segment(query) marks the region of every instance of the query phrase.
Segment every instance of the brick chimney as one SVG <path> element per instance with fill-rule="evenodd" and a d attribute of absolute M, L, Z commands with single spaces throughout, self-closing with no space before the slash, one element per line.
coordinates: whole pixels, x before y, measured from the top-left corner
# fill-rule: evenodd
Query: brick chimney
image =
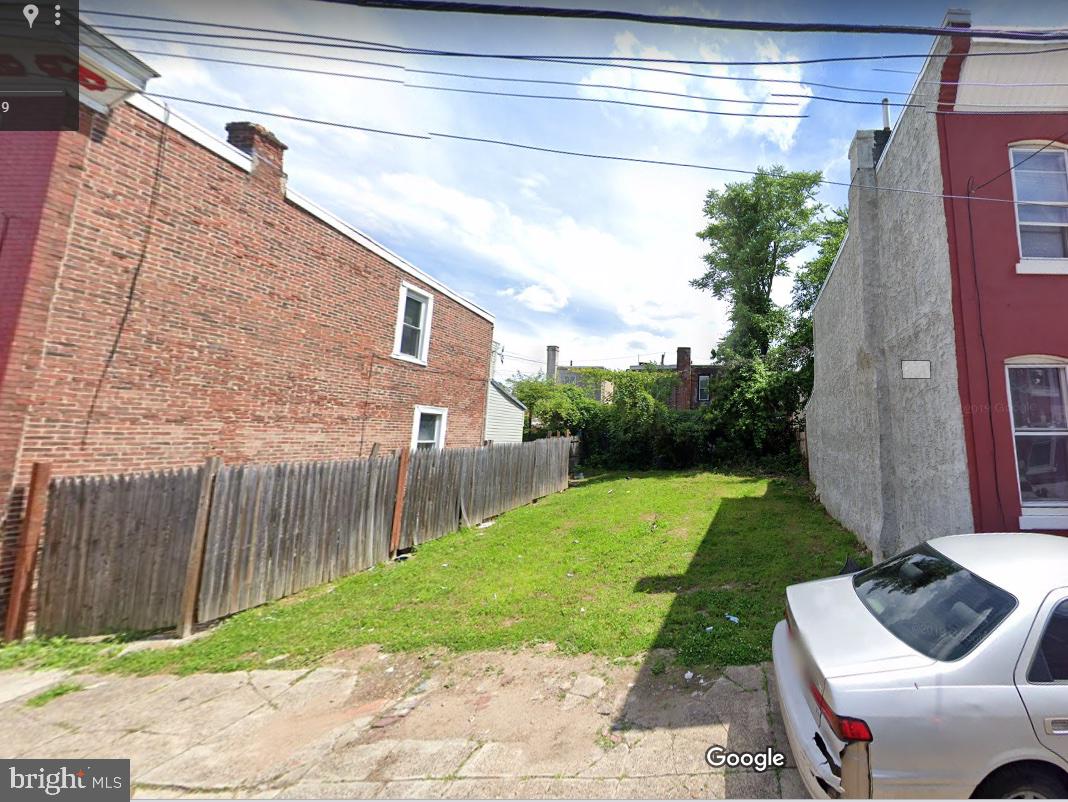
<path fill-rule="evenodd" d="M 557 370 L 559 351 L 559 346 L 551 345 L 547 347 L 546 379 L 551 382 L 555 382 L 557 377 Z"/>
<path fill-rule="evenodd" d="M 674 390 L 674 408 L 683 410 L 691 408 L 691 400 L 693 396 L 692 389 L 691 362 L 691 347 L 677 347 L 676 371 L 678 380 L 677 386 Z"/>
<path fill-rule="evenodd" d="M 679 347 L 677 351 L 676 371 L 680 372 L 687 371 L 691 368 L 691 347 Z"/>
<path fill-rule="evenodd" d="M 288 148 L 276 136 L 263 126 L 247 121 L 229 122 L 226 127 L 229 143 L 252 157 L 252 175 L 254 179 L 277 187 L 284 192 L 286 179 L 284 168 L 284 151 Z"/>

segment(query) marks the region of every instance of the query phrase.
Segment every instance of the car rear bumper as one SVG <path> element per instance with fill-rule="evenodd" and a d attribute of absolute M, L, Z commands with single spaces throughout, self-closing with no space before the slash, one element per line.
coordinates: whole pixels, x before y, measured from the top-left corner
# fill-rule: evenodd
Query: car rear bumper
<path fill-rule="evenodd" d="M 790 747 L 803 783 L 812 798 L 834 799 L 844 796 L 841 780 L 834 772 L 826 757 L 822 754 L 815 739 L 818 723 L 814 718 L 804 696 L 807 690 L 804 674 L 798 662 L 789 634 L 786 621 L 780 621 L 773 633 L 773 661 L 778 698 Z"/>

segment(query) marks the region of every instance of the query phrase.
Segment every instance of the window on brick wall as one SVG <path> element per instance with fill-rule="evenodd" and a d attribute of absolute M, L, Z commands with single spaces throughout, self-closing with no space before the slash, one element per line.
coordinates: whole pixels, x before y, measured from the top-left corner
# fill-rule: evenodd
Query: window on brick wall
<path fill-rule="evenodd" d="M 698 377 L 698 401 L 708 401 L 710 397 L 709 384 L 711 378 L 707 375 L 703 375 Z"/>
<path fill-rule="evenodd" d="M 1025 259 L 1068 259 L 1068 150 L 1053 148 L 1042 149 L 1035 147 L 1015 147 L 1011 149 L 1021 257 Z"/>
<path fill-rule="evenodd" d="M 400 296 L 395 335 L 394 357 L 426 365 L 429 346 L 433 299 L 431 295 L 409 284 L 401 282 Z"/>
<path fill-rule="evenodd" d="M 445 436 L 447 417 L 447 409 L 436 407 L 416 406 L 414 414 L 411 447 L 413 449 L 428 449 L 443 448 L 445 444 Z"/>

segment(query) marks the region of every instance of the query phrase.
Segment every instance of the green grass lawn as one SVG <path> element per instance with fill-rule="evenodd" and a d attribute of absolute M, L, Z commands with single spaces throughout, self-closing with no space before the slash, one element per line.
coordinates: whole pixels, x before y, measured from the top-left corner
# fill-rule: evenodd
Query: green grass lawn
<path fill-rule="evenodd" d="M 589 652 L 612 657 L 634 656 L 656 646 L 675 649 L 682 664 L 744 664 L 769 659 L 771 630 L 781 617 L 786 585 L 836 573 L 848 555 L 863 551 L 857 541 L 810 499 L 809 486 L 795 481 L 698 472 L 652 472 L 627 477 L 611 473 L 501 516 L 492 527 L 462 531 L 421 546 L 411 557 L 231 617 L 209 635 L 182 647 L 114 657 L 116 643 L 30 642 L 0 648 L 0 666 L 67 666 L 142 673 L 240 670 L 264 666 L 269 659 L 273 668 L 305 666 L 336 650 L 374 643 L 396 651 L 443 647 L 456 651 L 519 647 L 551 641 L 567 653 Z"/>

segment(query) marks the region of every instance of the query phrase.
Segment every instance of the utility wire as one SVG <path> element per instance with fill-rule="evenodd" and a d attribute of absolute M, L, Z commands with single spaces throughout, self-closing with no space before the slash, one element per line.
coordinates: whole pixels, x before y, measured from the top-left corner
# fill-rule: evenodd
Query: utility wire
<path fill-rule="evenodd" d="M 397 66 L 405 72 L 496 81 L 567 86 L 582 88 L 598 88 L 675 97 L 712 102 L 756 105 L 798 107 L 796 102 L 725 98 L 609 84 L 536 79 L 485 76 L 416 69 Z M 151 51 L 131 47 L 128 51 L 135 54 L 207 61 L 207 62 L 327 75 L 328 76 L 402 84 L 415 88 L 459 91 L 451 87 L 434 87 L 409 84 L 402 79 L 392 79 L 359 74 L 345 73 L 237 60 L 215 58 L 191 54 L 179 54 L 162 51 Z M 783 95 L 783 97 L 809 97 L 806 95 Z M 515 95 L 522 97 L 536 97 L 536 95 Z M 307 56 L 311 58 L 323 58 L 319 56 Z"/>
<path fill-rule="evenodd" d="M 245 108 L 232 105 L 151 92 L 143 92 L 146 96 L 189 103 L 251 114 L 256 114 L 294 121 L 358 131 L 369 133 L 374 133 L 412 139 L 427 140 L 431 138 L 429 135 L 395 131 L 322 120 L 295 115 Z"/>
<path fill-rule="evenodd" d="M 355 79 L 404 85 L 405 81 L 399 78 L 391 78 L 338 72 L 330 70 L 296 67 L 228 59 L 222 59 L 199 55 L 170 53 L 163 51 L 149 51 L 131 48 L 120 48 L 136 55 L 146 55 L 193 60 L 241 66 L 255 67 L 292 72 L 307 73 L 335 77 Z"/>
<path fill-rule="evenodd" d="M 929 104 L 891 101 L 886 99 L 879 101 L 858 100 L 815 95 L 811 95 L 791 93 L 771 93 L 770 97 L 795 98 L 803 98 L 814 101 L 833 102 L 848 104 L 871 105 L 881 105 L 885 103 L 890 106 L 905 108 L 919 108 L 928 109 L 928 105 L 934 105 L 938 102 L 933 97 Z M 1064 111 L 1064 105 L 1044 106 L 1037 106 L 1029 104 L 1012 104 L 966 103 L 954 102 L 954 108 L 975 108 L 980 111 L 991 109 L 1029 111 L 1039 110 Z M 975 112 L 959 112 L 963 113 L 977 113 Z M 954 112 L 939 112 L 943 113 L 956 113 Z"/>
<path fill-rule="evenodd" d="M 1057 137 L 1031 153 L 1019 162 L 1011 164 L 1010 167 L 1003 170 L 991 178 L 976 186 L 969 186 L 968 191 L 969 196 L 974 196 L 975 192 L 985 187 L 1010 172 L 1018 168 L 1023 164 L 1068 137 L 1068 129 Z M 971 185 L 972 179 L 968 179 Z"/>
<path fill-rule="evenodd" d="M 144 92 L 147 96 L 278 118 L 294 121 L 408 138 L 424 140 L 438 138 L 472 143 L 489 144 L 530 151 L 600 160 L 686 168 L 745 175 L 759 175 L 759 171 L 694 163 L 652 159 L 572 150 L 519 143 L 503 140 L 438 132 L 423 134 L 405 133 L 261 110 L 208 101 L 149 92 Z M 1016 204 L 1016 200 L 1000 198 L 946 194 L 911 188 L 855 184 L 827 179 L 820 179 L 819 184 L 867 190 L 899 193 L 945 199 L 977 200 L 990 202 Z M 1033 201 L 1026 204 L 1030 206 L 1055 206 L 1059 208 L 1064 204 L 1052 202 Z M 1052 140 L 1050 146 L 1058 141 Z"/>
<path fill-rule="evenodd" d="M 451 55 L 476 58 L 503 58 L 565 64 L 648 71 L 678 75 L 690 78 L 765 83 L 803 84 L 817 88 L 866 93 L 908 96 L 910 92 L 844 86 L 799 79 L 781 79 L 715 75 L 628 64 L 603 63 L 609 60 L 658 61 L 673 63 L 733 66 L 805 63 L 785 61 L 747 62 L 653 59 L 609 56 L 584 58 L 543 55 L 484 54 L 411 48 L 362 40 L 274 29 L 259 29 L 243 26 L 108 12 L 93 12 L 97 14 L 212 26 L 229 29 L 266 32 L 330 40 L 326 42 L 275 39 L 258 37 L 235 37 L 223 34 L 99 25 L 100 29 L 124 32 L 128 38 L 179 44 L 232 49 L 311 58 L 318 58 L 404 69 L 413 73 L 481 80 L 568 85 L 583 85 L 574 82 L 478 75 L 445 71 L 421 70 L 390 63 L 332 58 L 320 55 L 160 38 L 125 32 L 145 31 L 182 36 L 203 36 L 299 45 L 343 47 L 404 55 Z M 968 56 L 1043 55 L 1049 53 L 1068 51 L 1068 47 L 1041 50 L 972 54 Z M 957 82 L 947 82 L 957 85 L 1010 86 L 1068 86 L 1062 83 L 1028 84 L 1012 84 Z M 657 91 L 607 84 L 584 84 L 594 87 L 651 93 Z M 681 93 L 657 92 L 661 94 L 708 99 Z M 886 58 L 891 56 L 849 57 L 841 59 Z M 880 71 L 915 74 L 909 71 L 873 69 Z M 717 102 L 748 102 L 719 99 Z M 899 57 L 913 57 L 910 53 Z"/>
<path fill-rule="evenodd" d="M 609 20 L 710 29 L 779 32 L 843 33 L 941 36 L 945 35 L 1033 41 L 1055 41 L 1068 40 L 1068 30 L 1052 29 L 1041 31 L 966 28 L 934 26 L 809 22 L 780 22 L 708 18 L 677 15 L 661 15 L 612 10 L 547 7 L 464 2 L 439 2 L 435 0 L 326 0 L 339 4 L 378 9 L 495 15 L 518 17 L 536 17 L 593 20 Z"/>
<path fill-rule="evenodd" d="M 816 88 L 884 95 L 897 95 L 908 96 L 910 92 L 881 89 L 873 89 L 816 82 L 805 79 L 763 78 L 744 76 L 718 75 L 657 67 L 615 64 L 593 61 L 567 60 L 542 60 L 548 63 L 601 67 L 622 70 L 633 70 L 682 76 L 690 79 L 721 80 L 747 83 L 768 84 L 806 85 Z M 495 81 L 514 81 L 540 83 L 545 81 L 441 71 L 420 70 L 393 63 L 353 59 L 290 51 L 197 41 L 193 42 L 138 34 L 121 34 L 124 38 L 142 41 L 151 41 L 188 46 L 202 47 L 318 59 L 347 63 L 360 64 L 399 69 L 414 73 Z M 314 46 L 314 42 L 290 41 L 288 43 L 306 46 Z M 129 48 L 115 48 L 125 50 Z"/>
<path fill-rule="evenodd" d="M 326 35 L 186 19 L 88 9 L 82 7 L 82 11 L 96 15 L 195 26 L 202 26 L 231 30 L 299 36 L 379 47 L 405 53 L 454 56 L 468 58 L 512 60 L 547 60 L 570 59 L 710 66 L 784 66 L 847 62 L 911 59 L 926 59 L 930 54 L 920 53 L 839 56 L 801 59 L 784 59 L 755 61 L 660 58 L 612 55 L 536 54 L 493 53 L 416 48 L 369 40 L 360 40 Z M 1041 51 L 1030 50 L 973 54 L 968 55 L 998 56 L 1037 55 L 1064 51 L 1068 48 L 1054 48 Z"/>
<path fill-rule="evenodd" d="M 480 90 L 461 87 L 450 87 L 409 83 L 404 80 L 304 68 L 295 68 L 259 63 L 202 57 L 191 55 L 141 51 L 134 49 L 129 52 L 167 57 L 172 55 L 182 58 L 278 70 L 328 75 L 334 77 L 365 80 L 396 84 L 415 89 L 491 96 L 596 103 L 721 116 L 800 119 L 809 116 L 804 114 L 784 114 L 749 112 L 734 112 L 659 105 L 603 98 Z M 670 93 L 683 97 L 713 102 L 736 103 L 754 106 L 770 105 L 796 108 L 798 104 L 780 101 L 746 100 L 685 95 L 681 93 Z M 578 86 L 594 86 L 587 84 L 574 84 Z"/>
<path fill-rule="evenodd" d="M 605 104 L 693 113 L 709 115 L 754 118 L 779 118 L 796 119 L 807 118 L 808 114 L 790 114 L 747 112 L 736 112 L 667 106 L 601 98 L 595 98 L 576 96 L 532 94 L 422 85 L 405 83 L 405 86 L 412 88 L 482 95 L 538 99 L 600 103 Z M 752 105 L 761 105 L 761 101 L 748 101 Z"/>

